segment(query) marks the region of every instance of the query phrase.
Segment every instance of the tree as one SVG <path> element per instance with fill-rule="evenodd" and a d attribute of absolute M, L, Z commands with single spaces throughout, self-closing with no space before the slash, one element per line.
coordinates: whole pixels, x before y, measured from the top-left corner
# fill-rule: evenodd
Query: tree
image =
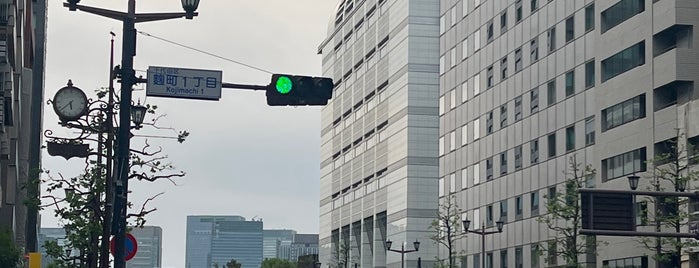
<path fill-rule="evenodd" d="M 19 250 L 15 245 L 12 232 L 6 228 L 2 228 L 0 231 L 0 267 L 7 268 L 12 268 L 19 267 L 21 254 Z"/>
<path fill-rule="evenodd" d="M 544 195 L 548 200 L 546 205 L 548 213 L 539 216 L 537 221 L 543 223 L 557 234 L 555 238 L 539 245 L 548 254 L 546 261 L 550 264 L 555 264 L 557 256 L 562 256 L 565 261 L 565 267 L 582 267 L 578 259 L 581 254 L 594 252 L 591 248 L 595 248 L 597 244 L 594 236 L 588 236 L 580 235 L 579 232 L 582 226 L 582 221 L 580 197 L 577 190 L 584 187 L 588 179 L 592 178 L 596 175 L 596 171 L 590 164 L 583 167 L 577 162 L 574 156 L 569 159 L 569 165 L 570 171 L 565 173 L 567 177 L 563 184 L 565 189 L 561 191 L 557 191 L 554 196 Z"/>
<path fill-rule="evenodd" d="M 438 256 L 435 257 L 436 260 L 435 267 L 455 267 L 455 258 L 458 253 L 455 250 L 455 245 L 456 239 L 461 235 L 462 227 L 461 220 L 462 211 L 456 202 L 456 197 L 453 195 L 449 195 L 440 203 L 440 208 L 437 212 L 437 218 L 433 220 L 429 228 L 429 229 L 434 231 L 430 238 L 433 242 L 446 248 L 448 257 L 445 259 Z"/>
<path fill-rule="evenodd" d="M 296 263 L 281 259 L 277 258 L 266 258 L 268 259 L 264 259 L 261 265 L 261 268 L 295 268 L 297 267 Z"/>
<path fill-rule="evenodd" d="M 228 262 L 227 262 L 224 268 L 241 268 L 242 265 L 235 260 L 236 259 L 232 259 Z M 214 266 L 215 268 L 219 268 L 219 264 L 217 263 L 215 263 Z"/>
<path fill-rule="evenodd" d="M 656 147 L 656 154 L 654 158 L 648 161 L 654 168 L 650 185 L 645 189 L 651 191 L 682 191 L 683 186 L 699 180 L 699 171 L 691 169 L 691 166 L 697 163 L 699 159 L 694 148 L 677 143 L 685 135 L 678 135 L 678 138 L 673 138 L 660 143 Z M 676 197 L 660 197 L 658 198 L 645 198 L 644 203 L 652 204 L 655 209 L 651 215 L 647 210 L 643 212 L 644 216 L 652 216 L 653 221 L 646 223 L 655 225 L 657 233 L 669 228 L 671 232 L 679 233 L 682 227 L 686 225 L 689 221 L 698 219 L 689 213 L 686 202 Z M 669 267 L 680 266 L 680 256 L 684 248 L 699 246 L 698 242 L 693 239 L 687 239 L 667 237 L 659 237 L 655 238 L 643 237 L 638 240 L 644 247 L 654 252 L 653 257 L 658 265 Z M 695 202 L 699 200 L 692 200 L 689 202 Z"/>
<path fill-rule="evenodd" d="M 97 150 L 91 151 L 85 161 L 84 173 L 75 177 L 67 178 L 60 173 L 55 175 L 47 171 L 41 181 L 47 188 L 47 194 L 40 197 L 44 202 L 39 208 L 53 208 L 54 214 L 60 221 L 66 232 L 66 241 L 64 246 L 59 246 L 54 240 L 43 245 L 48 255 L 55 260 L 55 265 L 60 268 L 76 266 L 94 268 L 99 266 L 105 268 L 109 267 L 109 242 L 114 190 L 107 187 L 107 183 L 113 184 L 113 180 L 108 180 L 115 157 L 109 153 L 113 145 L 103 139 L 103 135 L 113 133 L 114 129 L 110 126 L 114 112 L 107 103 L 99 100 L 108 95 L 104 90 L 97 90 L 98 101 L 90 103 L 100 108 L 90 109 L 90 113 L 83 119 L 63 123 L 68 127 L 80 130 L 80 135 L 75 138 L 63 138 L 47 136 L 51 142 L 58 143 L 87 144 L 97 144 Z M 149 145 L 148 140 L 143 140 L 141 148 L 136 149 L 132 146 L 129 156 L 130 170 L 128 180 L 151 181 L 166 179 L 174 183 L 173 178 L 185 176 L 184 172 L 175 170 L 171 164 L 165 161 L 167 157 L 162 155 L 162 148 Z M 128 214 L 128 226 L 141 227 L 146 223 L 145 216 L 157 209 L 147 209 L 148 203 L 163 193 L 158 193 L 147 199 L 137 211 Z M 156 127 L 157 120 L 163 116 L 158 116 L 151 121 L 143 124 L 159 129 L 174 130 L 169 128 Z M 189 133 L 184 131 L 171 138 L 183 142 Z M 156 106 L 147 106 L 147 113 L 155 114 Z M 73 254 L 69 257 L 65 250 L 70 248 Z M 127 208 L 132 209 L 134 204 L 129 201 Z"/>
<path fill-rule="evenodd" d="M 315 263 L 318 262 L 318 254 L 311 254 L 307 255 L 303 255 L 298 257 L 297 263 L 297 267 L 300 268 L 315 268 Z"/>

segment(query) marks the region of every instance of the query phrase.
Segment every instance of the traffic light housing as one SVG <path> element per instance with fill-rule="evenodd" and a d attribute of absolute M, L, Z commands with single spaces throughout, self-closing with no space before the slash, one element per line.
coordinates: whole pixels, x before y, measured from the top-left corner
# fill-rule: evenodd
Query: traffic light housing
<path fill-rule="evenodd" d="M 326 105 L 332 97 L 332 93 L 334 86 L 333 82 L 331 78 L 303 76 L 282 74 L 273 74 L 271 81 L 267 88 L 266 92 L 267 102 L 269 106 L 294 106 L 317 105 Z"/>

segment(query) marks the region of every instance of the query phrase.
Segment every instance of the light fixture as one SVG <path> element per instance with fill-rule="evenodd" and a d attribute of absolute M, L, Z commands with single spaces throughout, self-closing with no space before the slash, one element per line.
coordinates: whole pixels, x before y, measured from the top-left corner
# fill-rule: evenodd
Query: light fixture
<path fill-rule="evenodd" d="M 67 248 L 65 249 L 66 257 L 70 257 L 71 255 L 72 250 L 71 248 Z"/>
<path fill-rule="evenodd" d="M 463 223 L 464 232 L 468 232 L 470 225 L 471 221 L 467 218 L 462 221 Z"/>
<path fill-rule="evenodd" d="M 679 178 L 676 180 L 677 186 L 678 191 L 683 192 L 687 189 L 688 180 L 681 178 Z"/>
<path fill-rule="evenodd" d="M 630 188 L 632 189 L 630 190 L 635 190 L 637 189 L 640 177 L 637 175 L 633 174 L 629 176 L 627 176 Z"/>
<path fill-rule="evenodd" d="M 131 119 L 134 124 L 135 124 L 136 128 L 140 128 L 142 123 L 143 123 L 144 118 L 147 111 L 147 107 L 143 106 L 139 104 L 131 106 Z"/>
<path fill-rule="evenodd" d="M 68 2 L 67 8 L 68 7 L 70 11 L 76 11 L 77 9 L 77 4 L 81 1 L 79 0 L 67 0 Z"/>
<path fill-rule="evenodd" d="M 501 220 L 500 220 L 496 222 L 496 226 L 498 230 L 498 232 L 502 232 L 502 230 L 504 226 L 504 222 Z"/>
<path fill-rule="evenodd" d="M 417 241 L 413 242 L 414 248 L 417 252 L 419 250 L 420 242 L 416 240 Z"/>
<path fill-rule="evenodd" d="M 392 242 L 391 240 L 387 240 L 386 243 L 386 248 L 389 249 L 391 248 Z"/>
<path fill-rule="evenodd" d="M 183 9 L 185 10 L 186 14 L 185 18 L 187 19 L 191 19 L 195 16 L 195 12 L 198 8 L 199 0 L 181 0 Z"/>

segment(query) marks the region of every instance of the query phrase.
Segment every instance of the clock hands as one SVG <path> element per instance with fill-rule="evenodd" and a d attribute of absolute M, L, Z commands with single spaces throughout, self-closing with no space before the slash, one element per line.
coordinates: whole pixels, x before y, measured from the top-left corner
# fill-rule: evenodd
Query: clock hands
<path fill-rule="evenodd" d="M 72 106 L 73 100 L 72 100 L 68 102 L 69 103 L 65 105 L 58 110 L 61 110 L 62 111 L 69 107 L 72 111 L 73 107 Z"/>

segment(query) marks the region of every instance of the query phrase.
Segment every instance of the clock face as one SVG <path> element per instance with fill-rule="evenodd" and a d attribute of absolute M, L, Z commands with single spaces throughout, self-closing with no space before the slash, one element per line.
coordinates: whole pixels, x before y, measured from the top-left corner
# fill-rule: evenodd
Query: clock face
<path fill-rule="evenodd" d="M 62 88 L 55 94 L 53 101 L 53 106 L 54 110 L 61 120 L 65 121 L 76 120 L 87 112 L 87 98 L 83 91 L 76 87 L 70 86 Z"/>

